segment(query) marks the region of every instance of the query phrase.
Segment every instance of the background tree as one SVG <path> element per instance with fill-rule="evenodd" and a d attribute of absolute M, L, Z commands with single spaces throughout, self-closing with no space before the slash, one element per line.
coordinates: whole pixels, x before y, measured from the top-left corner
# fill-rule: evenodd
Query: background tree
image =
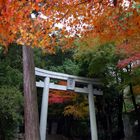
<path fill-rule="evenodd" d="M 4 53 L 5 50 L 4 49 L 1 45 L 0 48 L 0 83 L 1 87 L 3 85 L 7 85 L 17 87 L 19 90 L 22 86 L 22 77 L 23 79 L 22 70 L 22 54 L 21 56 L 22 52 L 21 47 L 20 47 L 16 44 L 11 44 L 9 48 L 8 53 Z M 13 55 L 14 54 L 16 55 Z"/>
<path fill-rule="evenodd" d="M 0 89 L 0 103 L 1 101 L 0 110 L 0 138 L 3 140 L 11 140 L 15 139 L 17 132 L 18 127 L 19 129 L 19 125 L 21 125 L 22 117 L 21 113 L 22 109 L 21 109 L 23 104 L 23 100 L 21 92 L 16 88 L 15 87 L 5 86 L 1 86 Z"/>
<path fill-rule="evenodd" d="M 22 61 L 21 54 L 21 48 L 15 44 L 11 44 L 9 49 L 8 53 L 2 53 L 4 52 L 4 48 L 0 47 L 0 103 L 1 101 L 0 108 L 0 139 L 5 140 L 12 140 L 16 138 L 19 127 L 20 126 L 22 125 L 23 119 L 22 115 L 23 113 L 23 105 L 22 86 L 22 68 L 21 59 Z"/>
<path fill-rule="evenodd" d="M 90 37 L 82 42 L 80 40 L 80 43 L 76 42 L 76 45 L 79 47 L 76 56 L 76 58 L 80 60 L 82 64 L 83 69 L 86 64 L 86 68 L 84 69 L 87 73 L 87 75 L 96 77 L 101 78 L 105 84 L 106 89 L 105 88 L 104 93 L 110 93 L 111 93 L 110 97 L 109 100 L 113 99 L 117 106 L 114 108 L 116 108 L 116 112 L 114 114 L 116 113 L 118 108 L 118 133 L 123 136 L 123 125 L 122 121 L 123 103 L 123 91 L 126 87 L 130 85 L 130 81 L 132 83 L 130 91 L 131 95 L 131 99 L 133 104 L 133 108 L 138 112 L 137 106 L 134 95 L 133 88 L 133 84 L 139 83 L 138 76 L 139 67 L 135 67 L 135 61 L 129 63 L 129 65 L 127 60 L 124 64 L 120 62 L 120 65 L 118 65 L 118 62 L 126 57 L 125 53 L 118 53 L 118 51 L 117 47 L 115 47 L 114 43 L 110 43 L 102 45 L 101 46 L 97 36 L 93 41 Z M 108 104 L 108 100 L 106 98 L 106 103 L 104 102 L 106 105 L 109 105 L 108 108 L 112 107 L 113 109 L 113 104 Z M 118 93 L 118 95 L 116 94 L 118 99 L 115 99 L 117 97 L 112 93 L 111 92 L 112 88 L 114 92 Z M 126 66 L 122 69 L 118 68 L 125 65 Z M 86 46 L 87 46 L 91 49 L 86 50 Z M 138 118 L 138 113 L 137 115 L 133 115 L 133 117 L 137 116 Z M 112 121 L 111 125 L 114 121 L 112 120 Z M 112 117 L 110 118 L 112 119 L 114 118 Z M 111 122 L 111 121 L 107 121 L 107 122 Z M 109 117 L 108 120 L 110 120 Z"/>

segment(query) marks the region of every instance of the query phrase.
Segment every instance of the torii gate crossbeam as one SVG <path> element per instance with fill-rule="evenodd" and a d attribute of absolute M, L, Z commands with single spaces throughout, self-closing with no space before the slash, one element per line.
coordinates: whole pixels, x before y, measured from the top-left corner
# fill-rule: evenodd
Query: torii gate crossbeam
<path fill-rule="evenodd" d="M 46 135 L 47 121 L 48 109 L 48 105 L 49 89 L 65 90 L 73 90 L 74 92 L 87 94 L 88 95 L 89 109 L 90 122 L 91 134 L 91 140 L 98 140 L 97 129 L 96 119 L 95 108 L 94 100 L 93 95 L 103 95 L 103 93 L 101 90 L 93 89 L 93 85 L 98 85 L 99 86 L 103 84 L 97 79 L 93 79 L 76 76 L 66 74 L 55 72 L 44 70 L 39 68 L 35 68 L 35 75 L 44 78 L 44 81 L 42 81 L 36 82 L 36 86 L 39 87 L 43 88 L 43 92 L 41 109 L 40 124 L 40 132 L 41 140 L 46 140 Z M 65 80 L 67 81 L 67 86 L 60 85 L 56 84 L 50 82 L 50 79 L 54 79 Z M 77 83 L 84 84 L 84 86 L 85 87 L 77 87 L 76 85 Z M 85 86 L 86 83 L 87 86 Z"/>

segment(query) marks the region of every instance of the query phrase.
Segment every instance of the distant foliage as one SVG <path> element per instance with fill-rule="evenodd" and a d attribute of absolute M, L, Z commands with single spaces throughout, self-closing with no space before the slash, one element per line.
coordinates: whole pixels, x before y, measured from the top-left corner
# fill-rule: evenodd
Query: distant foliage
<path fill-rule="evenodd" d="M 4 47 L 3 49 L 0 45 L 0 140 L 13 140 L 17 132 L 19 126 L 21 126 L 23 117 L 21 114 L 21 111 L 23 114 L 23 104 L 22 87 L 22 65 L 21 61 L 22 59 L 21 52 L 21 48 L 15 44 L 11 44 L 9 48 L 8 52 L 5 52 Z"/>
<path fill-rule="evenodd" d="M 16 133 L 15 133 L 18 128 L 20 123 L 21 123 L 22 119 L 21 113 L 23 104 L 23 101 L 22 94 L 17 88 L 13 87 L 6 86 L 2 86 L 1 88 L 0 86 L 0 139 L 3 140 L 12 140 L 14 137 Z"/>
<path fill-rule="evenodd" d="M 21 47 L 19 47 L 19 46 L 15 44 L 11 44 L 9 48 L 8 52 L 4 52 L 4 50 L 0 45 L 0 85 L 3 86 L 1 85 L 6 85 L 13 86 L 19 88 L 22 86 L 22 62 Z"/>
<path fill-rule="evenodd" d="M 87 119 L 89 115 L 88 112 L 89 114 L 89 107 L 87 97 L 85 96 L 76 95 L 75 98 L 72 99 L 72 103 L 68 105 L 64 108 L 64 116 L 72 116 L 76 119 Z"/>

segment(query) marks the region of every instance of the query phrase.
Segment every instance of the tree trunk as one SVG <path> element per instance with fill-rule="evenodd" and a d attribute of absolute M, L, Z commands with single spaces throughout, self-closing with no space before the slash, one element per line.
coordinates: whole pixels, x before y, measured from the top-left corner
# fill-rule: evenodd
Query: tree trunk
<path fill-rule="evenodd" d="M 24 110 L 25 128 L 25 140 L 40 140 L 39 127 L 38 107 L 37 100 L 37 93 L 35 83 L 35 72 L 34 67 L 33 52 L 32 48 L 24 46 L 23 47 L 23 65 L 24 83 Z"/>
<path fill-rule="evenodd" d="M 118 111 L 119 111 L 118 114 L 118 135 L 120 139 L 123 138 L 124 138 L 124 131 L 123 120 L 122 116 L 123 110 L 123 94 L 120 94 L 118 98 L 118 108 L 119 106 Z"/>
<path fill-rule="evenodd" d="M 138 113 L 137 105 L 136 102 L 135 97 L 133 91 L 132 83 L 129 84 L 130 88 L 130 91 L 132 100 L 134 107 L 136 113 Z"/>
<path fill-rule="evenodd" d="M 3 131 L 3 128 L 0 121 L 0 140 L 5 140 L 5 135 Z M 1 121 L 1 120 L 0 120 Z"/>
<path fill-rule="evenodd" d="M 104 95 L 103 98 L 103 115 L 105 116 L 103 120 L 102 118 L 104 131 L 105 134 L 104 139 L 107 140 L 111 140 L 112 138 L 112 129 L 111 122 L 110 109 L 110 105 L 108 105 L 108 104 L 105 100 Z"/>
<path fill-rule="evenodd" d="M 112 140 L 112 127 L 111 114 L 109 113 L 110 114 L 106 114 L 107 122 L 107 130 L 108 136 L 108 140 Z"/>

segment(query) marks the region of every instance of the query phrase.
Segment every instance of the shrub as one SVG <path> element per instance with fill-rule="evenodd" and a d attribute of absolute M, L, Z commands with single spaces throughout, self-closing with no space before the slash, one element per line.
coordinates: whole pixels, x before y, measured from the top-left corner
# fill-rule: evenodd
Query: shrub
<path fill-rule="evenodd" d="M 22 94 L 17 88 L 13 87 L 6 86 L 2 86 L 1 88 L 0 86 L 0 139 L 5 140 L 12 140 L 18 127 L 22 120 L 22 116 L 21 114 L 23 102 Z"/>

